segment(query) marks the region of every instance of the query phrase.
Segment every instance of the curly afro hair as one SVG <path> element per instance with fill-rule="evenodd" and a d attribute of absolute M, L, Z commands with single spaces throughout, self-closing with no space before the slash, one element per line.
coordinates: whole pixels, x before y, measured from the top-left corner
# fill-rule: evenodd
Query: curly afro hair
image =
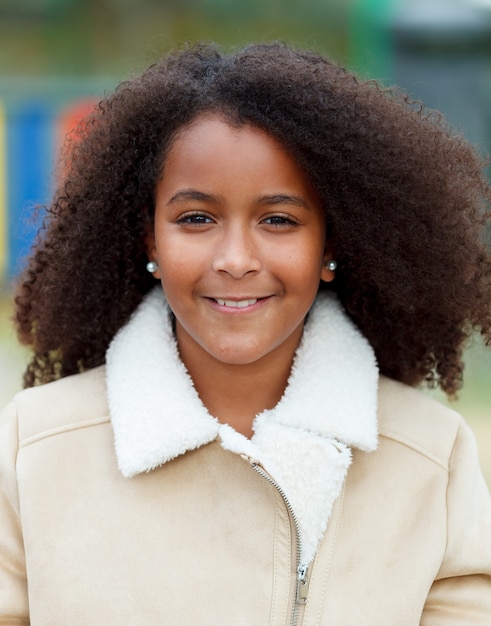
<path fill-rule="evenodd" d="M 175 133 L 205 111 L 222 114 L 234 124 L 253 124 L 278 139 L 307 174 L 322 200 L 338 266 L 335 281 L 327 287 L 336 291 L 347 312 L 372 344 L 382 373 L 411 385 L 426 382 L 453 397 L 463 382 L 462 352 L 470 336 L 477 330 L 491 343 L 491 259 L 484 240 L 490 193 L 481 158 L 461 136 L 453 134 L 441 117 L 394 89 L 386 90 L 373 81 L 365 82 L 317 53 L 295 50 L 281 43 L 251 45 L 232 54 L 222 54 L 214 45 L 200 45 L 167 56 L 105 98 L 71 136 L 62 158 L 63 176 L 16 292 L 16 321 L 20 340 L 35 351 L 24 377 L 25 386 L 44 383 L 103 363 L 108 344 L 156 281 L 146 270 L 145 236 L 153 221 L 154 191 Z"/>

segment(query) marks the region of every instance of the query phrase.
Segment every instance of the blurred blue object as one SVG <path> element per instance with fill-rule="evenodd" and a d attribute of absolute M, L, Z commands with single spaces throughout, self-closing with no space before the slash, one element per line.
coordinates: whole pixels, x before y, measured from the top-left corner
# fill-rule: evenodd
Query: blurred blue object
<path fill-rule="evenodd" d="M 49 196 L 52 167 L 53 139 L 52 131 L 54 115 L 53 107 L 42 101 L 30 101 L 16 106 L 15 110 L 7 110 L 7 202 L 8 210 L 7 229 L 8 241 L 7 274 L 9 278 L 19 272 L 22 266 L 22 259 L 28 254 L 43 216 L 35 214 L 34 207 L 46 203 Z"/>

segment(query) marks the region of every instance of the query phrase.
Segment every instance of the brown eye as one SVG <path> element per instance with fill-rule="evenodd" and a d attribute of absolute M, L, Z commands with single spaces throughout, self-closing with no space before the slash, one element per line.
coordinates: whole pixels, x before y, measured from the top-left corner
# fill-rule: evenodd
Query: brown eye
<path fill-rule="evenodd" d="M 296 225 L 295 221 L 288 217 L 280 215 L 274 215 L 263 219 L 263 223 L 269 224 L 277 226 L 292 225 Z"/>
<path fill-rule="evenodd" d="M 177 221 L 177 223 L 184 224 L 190 224 L 197 225 L 213 223 L 213 219 L 210 217 L 202 213 L 190 213 L 192 214 L 187 214 L 180 217 Z"/>

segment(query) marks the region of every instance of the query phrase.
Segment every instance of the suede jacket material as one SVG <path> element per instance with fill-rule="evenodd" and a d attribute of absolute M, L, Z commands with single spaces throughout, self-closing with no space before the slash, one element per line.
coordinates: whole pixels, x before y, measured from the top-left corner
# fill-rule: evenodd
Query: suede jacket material
<path fill-rule="evenodd" d="M 330 296 L 320 296 L 310 315 L 285 394 L 276 408 L 256 417 L 253 439 L 248 440 L 206 413 L 179 358 L 161 294 L 150 294 L 124 329 L 115 337 L 107 356 L 107 366 L 20 393 L 0 418 L 0 626 L 46 626 L 263 625 L 404 626 L 483 626 L 491 624 L 491 501 L 479 469 L 473 436 L 459 416 L 415 389 L 378 376 L 372 350 Z"/>

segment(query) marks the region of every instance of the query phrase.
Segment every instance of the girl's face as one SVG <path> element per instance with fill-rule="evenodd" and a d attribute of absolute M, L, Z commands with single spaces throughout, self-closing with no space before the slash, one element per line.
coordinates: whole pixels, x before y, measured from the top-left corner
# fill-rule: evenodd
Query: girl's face
<path fill-rule="evenodd" d="M 148 258 L 157 261 L 159 268 L 155 275 L 161 279 L 166 298 L 176 318 L 176 336 L 183 360 L 207 357 L 230 365 L 247 365 L 273 355 L 292 357 L 299 343 L 305 317 L 316 295 L 320 279 L 328 281 L 334 277 L 324 265 L 331 257 L 325 243 L 325 218 L 318 198 L 303 172 L 279 143 L 265 132 L 251 125 L 234 128 L 222 117 L 209 115 L 200 117 L 179 132 L 169 152 L 162 177 L 156 188 L 154 233 L 148 238 Z"/>

